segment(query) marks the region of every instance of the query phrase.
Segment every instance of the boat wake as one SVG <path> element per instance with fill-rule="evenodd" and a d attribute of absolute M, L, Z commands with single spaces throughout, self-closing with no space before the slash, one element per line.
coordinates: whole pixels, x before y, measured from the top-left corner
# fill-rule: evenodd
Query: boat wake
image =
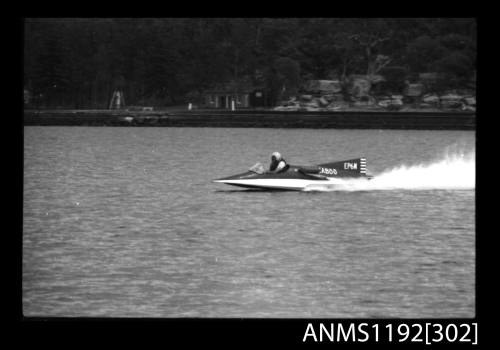
<path fill-rule="evenodd" d="M 383 171 L 379 174 L 374 174 L 374 178 L 369 181 L 362 179 L 355 179 L 347 180 L 343 183 L 328 185 L 311 185 L 306 187 L 303 191 L 318 191 L 322 192 L 339 191 L 362 191 L 385 190 L 431 190 L 435 189 L 450 190 L 475 190 L 475 150 L 466 154 L 459 152 L 451 154 L 447 152 L 440 159 L 436 161 L 424 164 L 408 165 L 404 165 Z"/>

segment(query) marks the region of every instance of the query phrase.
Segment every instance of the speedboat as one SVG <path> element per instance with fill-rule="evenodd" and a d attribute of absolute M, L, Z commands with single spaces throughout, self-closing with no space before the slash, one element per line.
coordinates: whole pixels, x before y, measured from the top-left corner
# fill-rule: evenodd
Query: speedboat
<path fill-rule="evenodd" d="M 342 184 L 351 179 L 362 180 L 362 179 L 369 180 L 374 176 L 367 174 L 366 158 L 358 158 L 348 160 L 338 161 L 311 166 L 287 165 L 283 170 L 276 172 L 266 171 L 262 164 L 258 163 L 251 167 L 248 171 L 239 174 L 213 180 L 213 182 L 248 188 L 271 190 L 303 190 L 311 186 L 326 186 L 338 184 Z"/>

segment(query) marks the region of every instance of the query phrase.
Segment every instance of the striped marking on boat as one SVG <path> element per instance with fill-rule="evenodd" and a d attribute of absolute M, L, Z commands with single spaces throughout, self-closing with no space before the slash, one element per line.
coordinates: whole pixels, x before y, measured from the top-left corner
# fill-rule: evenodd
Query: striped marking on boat
<path fill-rule="evenodd" d="M 360 173 L 362 174 L 366 174 L 366 158 L 360 158 Z"/>

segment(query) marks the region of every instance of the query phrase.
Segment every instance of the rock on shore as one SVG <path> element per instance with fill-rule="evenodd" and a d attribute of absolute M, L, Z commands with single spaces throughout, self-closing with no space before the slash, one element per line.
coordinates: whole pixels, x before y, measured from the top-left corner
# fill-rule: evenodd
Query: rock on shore
<path fill-rule="evenodd" d="M 407 83 L 402 94 L 374 94 L 371 87 L 385 80 L 380 76 L 370 77 L 363 75 L 351 75 L 343 85 L 339 80 L 309 80 L 302 87 L 299 95 L 282 102 L 273 110 L 282 111 L 327 111 L 363 109 L 378 110 L 456 110 L 475 111 L 476 100 L 474 95 L 466 92 L 448 91 L 440 94 L 432 93 L 425 93 L 426 85 L 422 83 Z"/>

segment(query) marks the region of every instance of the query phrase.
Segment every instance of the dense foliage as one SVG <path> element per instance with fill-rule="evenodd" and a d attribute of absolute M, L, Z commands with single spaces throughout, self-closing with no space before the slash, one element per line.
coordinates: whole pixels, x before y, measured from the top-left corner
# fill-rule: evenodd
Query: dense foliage
<path fill-rule="evenodd" d="M 51 107 L 60 106 L 74 108 L 106 108 L 114 89 L 123 89 L 127 104 L 146 104 L 160 106 L 184 103 L 186 96 L 200 93 L 214 84 L 231 80 L 247 80 L 270 89 L 272 102 L 295 91 L 303 79 L 343 78 L 350 74 L 377 74 L 384 70 L 395 77 L 397 86 L 402 83 L 401 73 L 437 72 L 446 77 L 443 88 L 456 87 L 471 79 L 476 67 L 476 23 L 474 19 L 376 19 L 240 18 L 236 19 L 196 18 L 173 18 L 167 19 L 25 19 L 24 84 L 38 98 L 37 104 Z"/>

